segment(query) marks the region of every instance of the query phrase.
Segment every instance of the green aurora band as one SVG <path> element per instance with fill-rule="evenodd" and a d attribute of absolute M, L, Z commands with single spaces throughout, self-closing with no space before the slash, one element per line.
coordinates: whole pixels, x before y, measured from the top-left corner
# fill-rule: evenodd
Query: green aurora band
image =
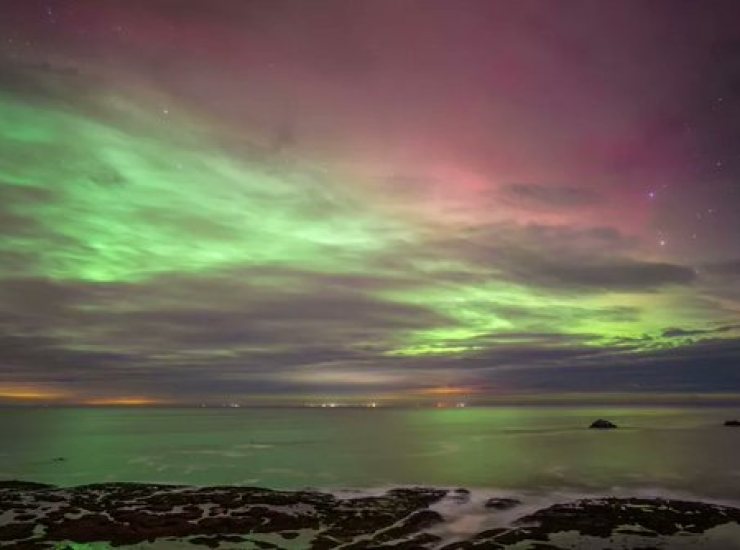
<path fill-rule="evenodd" d="M 682 342 L 674 338 L 661 338 L 662 331 L 673 322 L 668 303 L 666 308 L 655 308 L 656 301 L 665 299 L 657 296 L 622 293 L 604 293 L 582 296 L 544 291 L 508 282 L 494 281 L 473 286 L 437 286 L 412 292 L 406 291 L 385 293 L 385 297 L 434 309 L 441 315 L 447 315 L 451 321 L 449 327 L 437 327 L 413 332 L 409 337 L 413 343 L 391 353 L 402 355 L 428 355 L 464 352 L 537 341 L 537 334 L 552 334 L 554 322 L 558 325 L 558 334 L 576 336 L 584 346 L 632 347 L 639 342 L 639 348 L 661 348 L 678 346 Z"/>
<path fill-rule="evenodd" d="M 87 116 L 53 103 L 34 105 L 0 94 L 0 195 L 9 225 L 0 244 L 0 252 L 6 260 L 0 267 L 0 277 L 9 279 L 25 277 L 92 284 L 144 285 L 168 274 L 198 277 L 234 268 L 251 269 L 270 267 L 321 274 L 370 275 L 389 281 L 387 288 L 367 290 L 367 294 L 381 303 L 402 304 L 434 313 L 437 320 L 427 327 L 396 332 L 384 344 L 386 357 L 453 356 L 530 343 L 556 347 L 577 344 L 596 349 L 602 347 L 632 352 L 673 347 L 693 342 L 699 337 L 667 338 L 660 336 L 669 327 L 707 328 L 727 322 L 726 316 L 703 306 L 678 308 L 687 298 L 684 291 L 670 287 L 640 292 L 615 291 L 586 293 L 571 290 L 555 290 L 499 279 L 492 270 L 482 282 L 451 282 L 440 277 L 429 266 L 415 268 L 416 284 L 395 284 L 396 270 L 382 266 L 382 259 L 411 246 L 423 247 L 423 231 L 366 200 L 370 194 L 333 180 L 322 171 L 295 167 L 282 160 L 265 161 L 246 148 L 231 147 L 216 141 L 191 121 L 164 125 L 155 117 L 111 99 L 107 109 L 115 115 Z M 538 334 L 563 334 L 564 340 L 542 342 Z M 477 274 L 480 268 L 462 263 L 458 269 Z"/>
<path fill-rule="evenodd" d="M 164 273 L 199 273 L 228 267 L 277 265 L 309 270 L 340 272 L 356 270 L 363 255 L 386 248 L 400 228 L 371 212 L 318 176 L 272 167 L 226 154 L 187 126 L 179 134 L 160 135 L 164 132 L 155 126 L 135 132 L 53 108 L 32 107 L 0 95 L 0 144 L 5 152 L 0 161 L 0 179 L 7 211 L 26 222 L 23 230 L 5 237 L 0 245 L 2 254 L 30 260 L 34 275 L 53 279 L 111 283 L 143 281 Z"/>

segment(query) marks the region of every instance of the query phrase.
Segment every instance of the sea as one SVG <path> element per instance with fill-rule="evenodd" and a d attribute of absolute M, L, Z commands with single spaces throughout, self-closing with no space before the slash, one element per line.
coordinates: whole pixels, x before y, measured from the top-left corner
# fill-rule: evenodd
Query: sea
<path fill-rule="evenodd" d="M 652 407 L 547 407 L 475 407 L 448 409 L 404 408 L 13 408 L 0 410 L 0 479 L 20 479 L 66 486 L 112 481 L 129 481 L 200 485 L 244 485 L 283 489 L 370 489 L 413 485 L 491 489 L 512 493 L 544 494 L 553 493 L 637 495 L 661 493 L 727 502 L 740 502 L 740 428 L 723 427 L 724 420 L 740 416 L 740 409 Z M 605 418 L 620 426 L 615 430 L 592 430 L 587 427 L 597 418 Z"/>
<path fill-rule="evenodd" d="M 445 540 L 461 540 L 485 529 L 510 525 L 519 517 L 555 503 L 593 497 L 664 497 L 740 506 L 740 428 L 722 426 L 725 420 L 740 417 L 740 409 L 697 407 L 538 407 L 394 408 L 12 408 L 0 409 L 0 479 L 36 481 L 63 486 L 125 481 L 196 485 L 239 485 L 291 490 L 315 489 L 350 498 L 360 495 L 380 494 L 393 487 L 420 486 L 469 489 L 470 498 L 464 504 L 448 498 L 433 507 L 446 519 L 434 532 Z M 740 549 L 740 526 L 720 527 L 698 539 L 663 540 L 661 548 Z M 507 512 L 487 513 L 483 503 L 493 496 L 517 499 L 522 504 Z M 614 430 L 594 430 L 587 427 L 597 418 L 609 419 L 620 427 Z M 135 545 L 138 550 L 180 549 L 182 543 Z M 567 547 L 589 549 L 602 546 L 578 539 Z"/>

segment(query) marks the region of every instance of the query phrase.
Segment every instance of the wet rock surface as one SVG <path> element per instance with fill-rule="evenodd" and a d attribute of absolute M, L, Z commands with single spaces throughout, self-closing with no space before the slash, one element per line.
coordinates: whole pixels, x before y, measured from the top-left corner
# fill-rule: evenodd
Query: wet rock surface
<path fill-rule="evenodd" d="M 582 537 L 593 537 L 604 540 L 605 544 L 600 548 L 611 548 L 610 542 L 618 535 L 629 535 L 643 540 L 637 545 L 626 548 L 649 548 L 656 539 L 680 535 L 684 537 L 701 535 L 710 529 L 729 523 L 740 523 L 740 509 L 705 503 L 674 500 L 634 498 L 627 499 L 606 498 L 602 499 L 585 499 L 548 507 L 517 519 L 510 528 L 494 529 L 477 535 L 470 540 L 446 545 L 443 550 L 464 550 L 478 548 L 504 548 L 527 541 L 531 542 L 530 548 L 562 548 L 550 542 L 551 536 L 558 533 L 573 532 Z M 615 544 L 613 548 L 625 548 L 625 546 Z"/>
<path fill-rule="evenodd" d="M 293 541 L 307 533 L 305 548 L 334 548 L 344 544 L 347 548 L 411 547 L 397 545 L 414 543 L 416 548 L 438 539 L 422 530 L 442 521 L 441 515 L 428 508 L 448 494 L 446 490 L 418 488 L 394 489 L 380 496 L 349 498 L 338 498 L 330 494 L 310 491 L 287 492 L 245 487 L 210 487 L 204 488 L 124 483 L 95 484 L 71 488 L 58 488 L 46 485 L 12 481 L 0 483 L 0 546 L 22 548 L 51 548 L 64 541 L 80 543 L 107 542 L 114 546 L 135 544 L 175 538 L 185 540 L 190 544 L 215 548 L 225 543 L 250 542 L 248 547 L 281 548 L 280 542 L 269 542 L 259 539 L 265 535 L 278 535 L 282 541 Z"/>
<path fill-rule="evenodd" d="M 607 540 L 622 534 L 643 542 L 633 548 L 657 546 L 656 541 L 668 536 L 698 536 L 710 529 L 729 523 L 740 523 L 740 509 L 704 503 L 657 499 L 586 499 L 547 507 L 532 513 L 523 512 L 512 523 L 453 540 L 444 528 L 446 518 L 434 506 L 443 501 L 466 507 L 467 490 L 399 488 L 378 496 L 338 496 L 316 491 L 279 491 L 246 487 L 196 487 L 125 483 L 111 483 L 62 488 L 40 484 L 13 481 L 0 483 L 0 547 L 22 549 L 63 547 L 64 542 L 84 543 L 103 542 L 112 546 L 179 541 L 186 547 L 245 548 L 369 549 L 374 548 L 463 550 L 477 548 L 506 548 L 524 543 L 529 548 L 559 548 L 552 535 L 565 532 Z M 511 498 L 491 498 L 479 505 L 481 514 L 515 513 L 521 503 Z"/>

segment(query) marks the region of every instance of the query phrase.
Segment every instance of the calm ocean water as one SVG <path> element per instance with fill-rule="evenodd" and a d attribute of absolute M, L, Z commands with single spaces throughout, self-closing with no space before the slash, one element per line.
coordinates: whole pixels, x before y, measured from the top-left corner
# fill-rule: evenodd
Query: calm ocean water
<path fill-rule="evenodd" d="M 515 492 L 647 493 L 660 492 L 740 502 L 740 429 L 722 427 L 723 420 L 736 417 L 740 411 L 708 408 L 490 408 L 454 409 L 113 409 L 0 409 L 0 478 L 32 480 L 67 485 L 106 481 L 134 481 L 200 484 L 242 484 L 281 488 L 368 488 L 415 484 L 497 489 Z M 605 432 L 585 429 L 591 421 L 602 416 L 622 426 L 619 430 Z"/>

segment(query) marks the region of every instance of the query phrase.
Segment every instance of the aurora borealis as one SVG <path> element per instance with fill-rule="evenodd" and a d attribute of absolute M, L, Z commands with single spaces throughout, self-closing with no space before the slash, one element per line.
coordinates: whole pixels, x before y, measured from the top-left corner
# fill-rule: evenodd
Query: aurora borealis
<path fill-rule="evenodd" d="M 76 402 L 120 404 L 395 399 L 589 394 L 740 394 L 740 35 L 736 2 L 398 0 L 293 2 L 281 0 L 3 0 L 0 15 L 0 402 Z"/>

